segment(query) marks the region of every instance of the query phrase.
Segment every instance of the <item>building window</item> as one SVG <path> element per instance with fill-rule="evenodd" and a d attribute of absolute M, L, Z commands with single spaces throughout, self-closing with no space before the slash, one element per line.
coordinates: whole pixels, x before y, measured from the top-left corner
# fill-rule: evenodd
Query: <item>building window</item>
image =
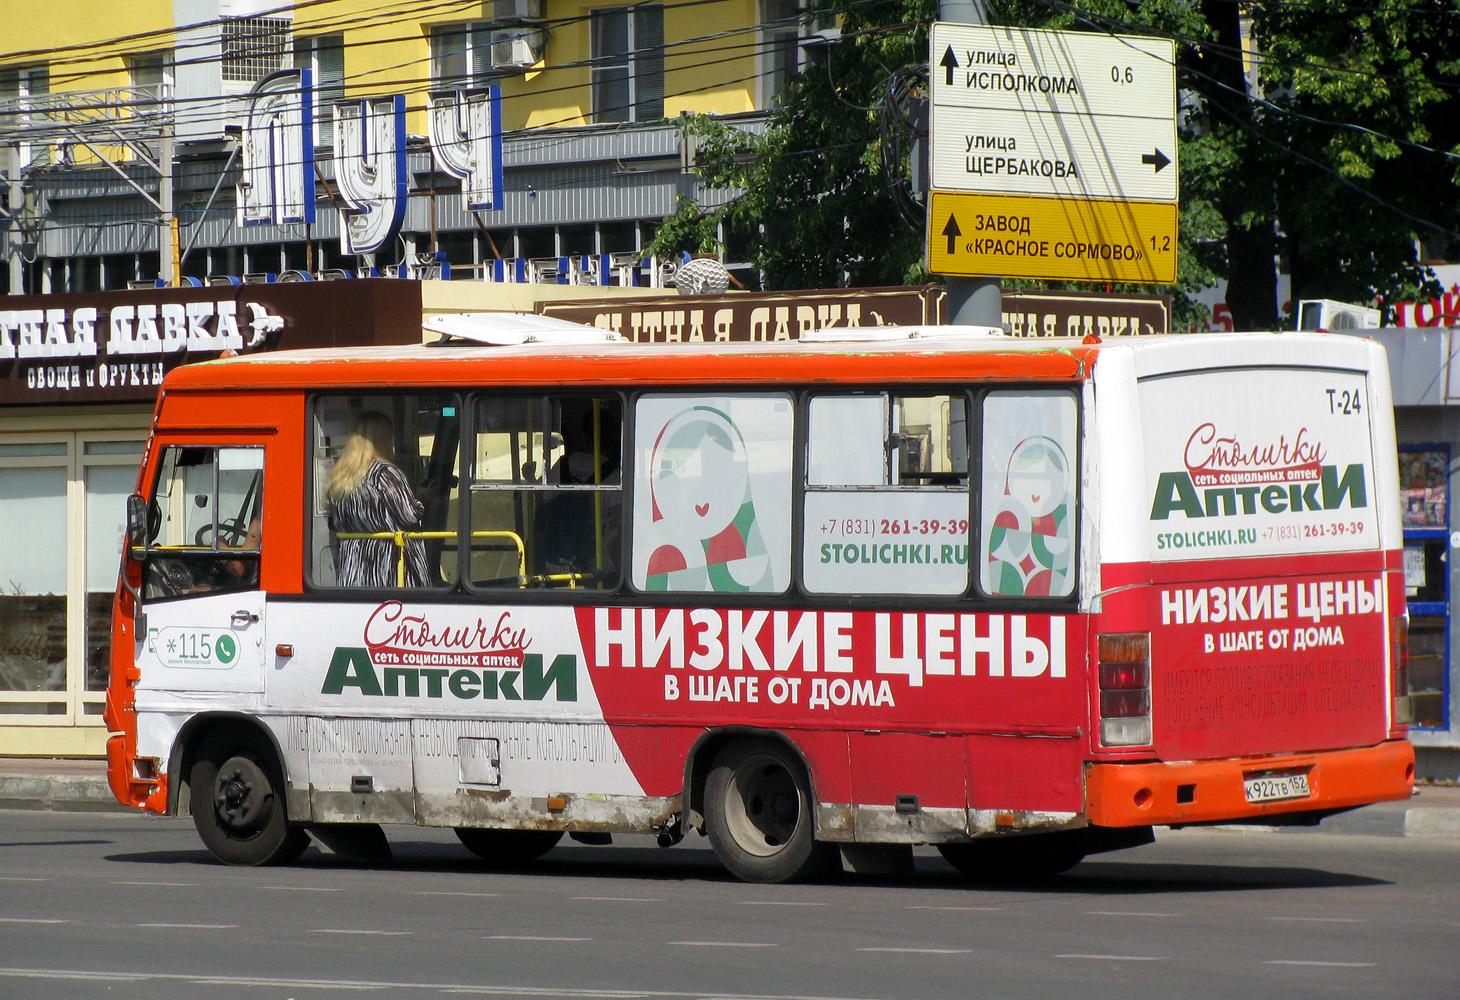
<path fill-rule="evenodd" d="M 656 121 L 664 116 L 664 67 L 663 6 L 656 3 L 632 7 L 593 11 L 591 25 L 591 59 L 592 113 L 595 122 Z"/>
<path fill-rule="evenodd" d="M 145 110 L 141 113 L 164 110 L 173 95 L 173 54 L 171 49 L 133 55 L 128 60 L 128 64 L 131 87 L 145 92 L 138 96 L 138 101 Z M 155 104 L 141 102 L 158 102 Z"/>
<path fill-rule="evenodd" d="M 257 17 L 253 18 L 226 18 L 221 21 L 222 63 L 222 80 L 228 82 L 255 83 L 273 73 L 289 66 L 291 20 L 286 19 Z"/>
<path fill-rule="evenodd" d="M 485 86 L 491 73 L 491 21 L 472 22 L 437 26 L 430 28 L 430 40 L 432 63 L 432 87 L 442 90 Z"/>
<path fill-rule="evenodd" d="M 30 112 L 36 110 L 43 114 L 45 109 L 37 109 L 29 99 L 40 97 L 49 93 L 49 66 L 41 65 L 0 71 L 0 120 L 15 116 L 12 120 L 16 125 L 27 126 L 35 120 Z M 33 164 L 44 165 L 50 162 L 49 147 L 20 142 L 15 147 L 18 151 L 19 167 L 23 169 Z"/>
<path fill-rule="evenodd" d="M 781 94 L 790 78 L 805 69 L 807 60 L 803 46 L 809 41 L 822 42 L 833 40 L 838 33 L 834 16 L 828 13 L 810 14 L 803 0 L 761 0 L 761 35 L 759 47 L 760 58 L 761 106 L 768 109 Z"/>
<path fill-rule="evenodd" d="M 329 147 L 333 141 L 333 105 L 345 99 L 344 45 L 343 34 L 331 34 L 298 40 L 294 46 L 295 69 L 309 68 L 312 73 L 314 92 L 314 142 L 316 147 Z"/>

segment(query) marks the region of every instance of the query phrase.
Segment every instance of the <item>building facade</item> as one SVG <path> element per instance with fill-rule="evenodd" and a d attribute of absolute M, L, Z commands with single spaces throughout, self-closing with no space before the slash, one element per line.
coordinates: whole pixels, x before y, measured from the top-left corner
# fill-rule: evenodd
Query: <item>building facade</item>
<path fill-rule="evenodd" d="M 356 0 L 145 0 L 107 8 L 103 17 L 82 0 L 60 0 L 10 13 L 0 64 L 0 167 L 5 175 L 6 288 L 13 294 L 97 291 L 173 277 L 171 282 L 379 272 L 487 279 L 614 284 L 651 277 L 630 271 L 657 224 L 686 195 L 711 205 L 720 194 L 698 188 L 676 118 L 708 112 L 758 132 L 781 84 L 803 63 L 816 25 L 801 17 L 797 0 L 726 0 L 628 5 L 577 0 L 483 0 L 382 5 Z M 308 69 L 312 80 L 317 219 L 312 224 L 240 225 L 236 209 L 240 138 L 252 88 L 270 75 L 289 68 Z M 335 104 L 398 95 L 404 99 L 409 195 L 400 238 L 367 261 L 340 251 L 341 190 L 334 124 Z M 502 208 L 481 213 L 464 210 L 457 180 L 436 169 L 429 152 L 426 115 L 431 93 L 488 86 L 500 87 L 504 177 Z M 736 234 L 725 234 L 734 264 Z"/>

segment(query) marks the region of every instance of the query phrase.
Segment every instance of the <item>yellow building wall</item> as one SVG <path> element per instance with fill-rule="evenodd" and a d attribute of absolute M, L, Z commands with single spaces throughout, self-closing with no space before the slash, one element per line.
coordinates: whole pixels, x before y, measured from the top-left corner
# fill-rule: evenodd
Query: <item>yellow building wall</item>
<path fill-rule="evenodd" d="M 375 9 L 368 0 L 339 0 L 296 11 L 295 38 L 327 33 L 344 32 L 346 87 L 351 97 L 404 93 L 407 97 L 409 132 L 426 133 L 424 109 L 431 86 L 429 30 L 434 25 L 463 24 L 492 18 L 490 0 L 438 13 L 411 14 L 395 7 L 389 15 L 358 21 L 361 12 Z M 755 53 L 758 6 L 756 0 L 725 0 L 719 3 L 688 6 L 665 5 L 665 115 L 673 118 L 683 111 L 730 114 L 754 110 L 758 65 Z M 542 62 L 533 70 L 502 79 L 504 129 L 510 130 L 584 125 L 591 122 L 591 93 L 589 87 L 590 15 L 593 10 L 625 6 L 621 3 L 596 3 L 543 0 L 549 35 Z"/>
<path fill-rule="evenodd" d="M 130 83 L 125 55 L 172 48 L 173 0 L 136 0 L 100 5 L 94 0 L 46 0 L 40 3 L 8 3 L 4 18 L 4 40 L 0 44 L 0 70 L 45 64 L 49 65 L 51 92 L 95 90 L 122 87 Z M 47 53 L 39 56 L 16 53 L 36 52 Z M 147 34 L 146 38 L 128 37 Z"/>
<path fill-rule="evenodd" d="M 125 55 L 172 48 L 173 0 L 133 0 L 105 5 L 102 17 L 94 0 L 51 0 L 40 4 L 19 4 L 5 17 L 6 39 L 0 52 L 0 69 L 49 63 L 52 92 L 123 87 L 130 83 Z M 340 33 L 344 35 L 346 88 L 351 98 L 406 93 L 409 132 L 426 133 L 424 109 L 432 81 L 428 31 L 432 25 L 490 20 L 493 5 L 487 0 L 418 13 L 403 4 L 382 8 L 377 0 L 329 0 L 300 7 L 294 13 L 294 38 Z M 731 114 L 755 110 L 759 63 L 756 56 L 758 0 L 725 0 L 715 3 L 665 6 L 665 116 L 673 118 L 683 112 Z M 532 71 L 503 79 L 503 125 L 506 130 L 582 125 L 591 122 L 590 57 L 590 15 L 593 10 L 621 7 L 626 4 L 562 0 L 542 0 L 550 32 L 543 61 Z M 51 57 L 10 55 L 22 52 L 53 52 Z"/>

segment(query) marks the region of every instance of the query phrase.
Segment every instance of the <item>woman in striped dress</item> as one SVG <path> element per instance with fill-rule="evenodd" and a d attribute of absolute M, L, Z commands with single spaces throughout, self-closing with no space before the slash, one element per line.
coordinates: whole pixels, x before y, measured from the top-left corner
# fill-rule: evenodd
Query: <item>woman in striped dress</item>
<path fill-rule="evenodd" d="M 407 531 L 419 528 L 424 507 L 414 494 L 404 473 L 393 463 L 394 431 L 390 418 L 376 411 L 362 412 L 330 476 L 326 491 L 330 506 L 330 525 L 336 533 L 349 534 Z M 343 587 L 392 588 L 397 587 L 400 551 L 392 538 L 340 538 L 337 555 L 337 584 Z M 428 587 L 431 578 L 423 541 L 412 538 L 405 543 L 406 587 Z"/>

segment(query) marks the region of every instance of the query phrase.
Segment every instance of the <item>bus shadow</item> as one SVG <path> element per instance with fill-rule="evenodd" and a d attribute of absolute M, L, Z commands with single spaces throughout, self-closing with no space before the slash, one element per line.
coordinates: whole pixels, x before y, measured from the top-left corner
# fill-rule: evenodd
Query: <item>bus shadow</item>
<path fill-rule="evenodd" d="M 912 889 L 964 893 L 1043 894 L 1105 896 L 1128 895 L 1168 895 L 1257 890 L 1330 889 L 1393 885 L 1390 880 L 1308 866 L 1127 860 L 1087 862 L 1057 876 L 1023 881 L 981 880 L 965 876 L 938 858 L 918 857 L 912 873 L 882 876 L 834 872 L 816 883 L 821 887 Z M 709 848 L 559 847 L 530 864 L 497 867 L 452 844 L 396 841 L 391 859 L 366 863 L 312 848 L 283 870 L 409 872 L 488 877 L 596 879 L 648 883 L 695 882 L 741 884 L 721 867 Z M 224 866 L 202 848 L 121 853 L 105 857 L 118 864 Z"/>

